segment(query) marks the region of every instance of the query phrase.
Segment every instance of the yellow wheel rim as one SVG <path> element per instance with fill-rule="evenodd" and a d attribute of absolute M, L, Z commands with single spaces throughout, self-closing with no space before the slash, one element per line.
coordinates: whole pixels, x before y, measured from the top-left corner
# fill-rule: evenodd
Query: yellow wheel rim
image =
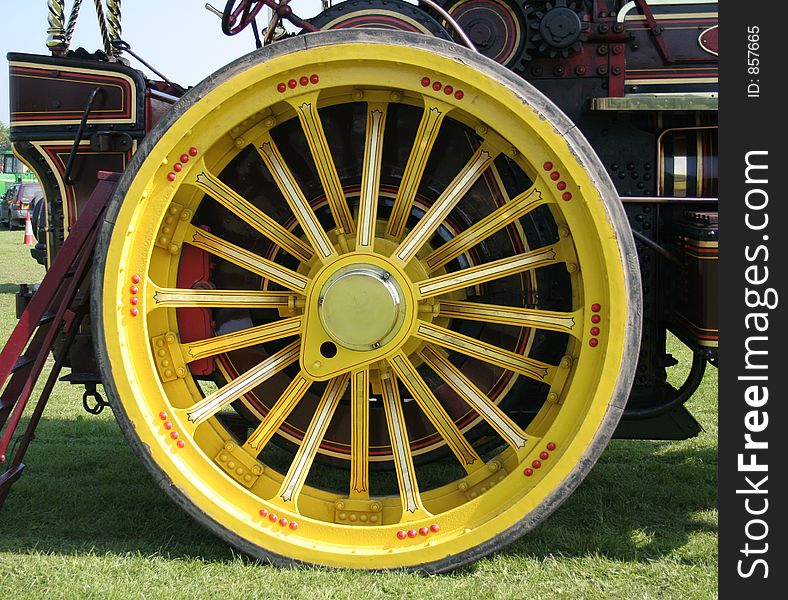
<path fill-rule="evenodd" d="M 495 64 L 444 42 L 407 34 L 345 31 L 300 37 L 244 57 L 192 91 L 153 132 L 120 183 L 100 245 L 95 310 L 105 380 L 122 427 L 146 465 L 169 492 L 197 518 L 243 550 L 262 557 L 355 568 L 452 568 L 498 547 L 536 525 L 579 483 L 608 441 L 628 396 L 639 337 L 639 292 L 633 244 L 613 189 L 586 143 L 548 100 Z M 177 311 L 184 309 L 274 311 L 276 318 L 185 342 Z M 259 286 L 178 288 L 179 268 L 195 248 L 232 272 L 259 278 Z M 350 182 L 327 132 L 327 116 L 346 109 L 361 114 L 358 171 Z M 256 159 L 282 212 L 269 215 L 222 180 L 228 172 L 239 173 L 240 155 Z M 190 372 L 192 362 L 257 347 L 267 349 L 256 364 L 240 374 L 223 367 L 224 380 L 216 390 L 204 387 Z M 459 230 L 446 225 L 484 178 L 499 182 L 500 206 Z M 418 124 L 398 169 L 385 149 L 395 111 L 418 111 Z M 322 460 L 324 436 L 341 414 L 348 442 L 344 470 Z M 227 414 L 252 394 L 265 399 L 267 411 L 250 428 L 233 431 Z M 458 152 L 466 152 L 452 179 L 430 197 L 420 189 L 432 166 Z M 509 229 L 525 246 L 502 257 L 479 260 L 477 250 Z M 301 133 L 312 169 L 303 170 L 277 132 L 284 126 Z M 534 294 L 505 304 L 478 301 L 507 280 Z M 413 422 L 432 431 L 430 451 L 441 448 L 444 457 L 420 463 Z M 513 332 L 514 346 L 468 335 L 463 323 Z M 525 418 L 511 402 L 519 381 L 533 390 L 536 409 Z M 214 234 L 221 226 L 205 218 L 207 202 L 226 220 L 239 219 L 238 237 Z M 494 396 L 467 364 L 496 372 L 507 389 Z M 469 146 L 462 151 L 440 147 L 441 131 L 463 131 Z M 303 409 L 310 395 L 309 419 L 295 439 L 286 426 L 291 415 Z M 563 310 L 548 310 L 549 284 L 553 277 L 563 281 Z M 504 185 L 503 170 L 519 173 L 528 186 L 513 190 Z M 374 457 L 380 439 L 389 441 L 382 465 L 391 472 L 379 474 Z M 461 421 L 445 399 L 474 417 Z M 532 356 L 544 338 L 552 351 Z M 538 226 L 551 231 L 533 243 Z"/>

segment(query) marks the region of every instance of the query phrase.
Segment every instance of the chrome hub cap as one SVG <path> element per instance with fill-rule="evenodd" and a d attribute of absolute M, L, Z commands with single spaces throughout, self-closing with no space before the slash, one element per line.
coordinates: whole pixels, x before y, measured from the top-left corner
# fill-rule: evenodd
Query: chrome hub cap
<path fill-rule="evenodd" d="M 327 334 L 338 344 L 346 348 L 359 351 L 377 349 L 392 339 L 399 331 L 405 318 L 405 308 L 402 290 L 399 284 L 391 274 L 381 267 L 368 264 L 359 264 L 340 269 L 324 285 L 321 290 L 318 313 L 322 324 Z"/>

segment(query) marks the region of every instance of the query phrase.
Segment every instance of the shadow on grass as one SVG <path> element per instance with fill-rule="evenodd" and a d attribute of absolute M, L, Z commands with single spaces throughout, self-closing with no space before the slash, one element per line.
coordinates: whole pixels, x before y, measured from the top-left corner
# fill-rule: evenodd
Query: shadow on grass
<path fill-rule="evenodd" d="M 102 417 L 42 421 L 26 461 L 29 467 L 12 491 L 0 516 L 0 551 L 67 554 L 87 552 L 117 554 L 136 553 L 222 562 L 238 558 L 231 548 L 195 522 L 166 497 L 136 459 L 113 420 Z M 659 442 L 631 442 L 615 441 L 579 488 L 543 525 L 501 551 L 503 555 L 542 558 L 552 555 L 575 557 L 594 555 L 631 562 L 654 560 L 686 544 L 689 536 L 696 532 L 714 532 L 716 527 L 698 518 L 698 513 L 716 508 L 716 450 L 688 447 L 684 450 Z"/>
<path fill-rule="evenodd" d="M 649 562 L 662 557 L 687 544 L 689 537 L 697 533 L 713 534 L 712 545 L 716 545 L 716 525 L 703 513 L 717 509 L 717 449 L 689 447 L 678 449 L 672 443 L 643 441 L 614 441 L 574 494 L 551 516 L 537 528 L 501 552 L 508 555 L 542 558 L 551 555 L 574 557 L 597 555 L 615 560 Z"/>
<path fill-rule="evenodd" d="M 7 293 L 14 294 L 19 291 L 19 284 L 15 283 L 0 283 L 0 294 Z"/>

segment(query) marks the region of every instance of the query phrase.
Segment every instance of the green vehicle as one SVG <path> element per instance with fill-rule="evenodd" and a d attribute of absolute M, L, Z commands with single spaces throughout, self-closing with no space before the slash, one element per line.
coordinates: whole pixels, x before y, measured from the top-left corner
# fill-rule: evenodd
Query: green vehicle
<path fill-rule="evenodd" d="M 10 149 L 0 149 L 0 198 L 4 197 L 9 187 L 16 183 L 33 183 L 37 182 L 35 175 L 17 158 Z"/>

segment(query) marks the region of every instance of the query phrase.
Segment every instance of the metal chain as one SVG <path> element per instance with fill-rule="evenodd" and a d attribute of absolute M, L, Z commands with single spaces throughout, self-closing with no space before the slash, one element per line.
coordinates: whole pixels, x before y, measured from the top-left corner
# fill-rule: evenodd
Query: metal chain
<path fill-rule="evenodd" d="M 53 55 L 62 55 L 66 49 L 66 35 L 64 25 L 64 0 L 48 0 L 48 26 L 47 30 L 48 36 L 46 43 L 47 47 Z"/>
<path fill-rule="evenodd" d="M 75 0 L 69 17 L 68 24 L 66 30 L 65 36 L 65 40 L 66 50 L 70 45 L 75 27 L 82 1 L 83 0 Z"/>
<path fill-rule="evenodd" d="M 102 0 L 94 0 L 99 26 L 105 51 L 108 55 L 112 55 L 113 51 L 105 17 L 102 2 Z"/>
<path fill-rule="evenodd" d="M 121 10 L 121 0 L 107 0 L 107 18 L 109 26 L 109 36 L 111 41 L 122 39 Z M 115 56 L 119 56 L 122 50 L 117 46 L 113 44 L 112 47 L 112 54 Z"/>

